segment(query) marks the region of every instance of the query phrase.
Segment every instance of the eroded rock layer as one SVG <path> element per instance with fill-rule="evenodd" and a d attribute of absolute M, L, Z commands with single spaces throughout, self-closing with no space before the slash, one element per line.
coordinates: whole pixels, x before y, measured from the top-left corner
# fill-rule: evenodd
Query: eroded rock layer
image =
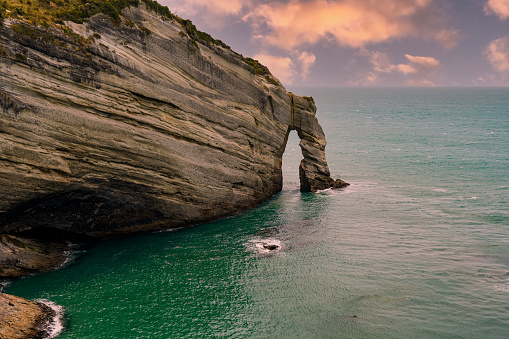
<path fill-rule="evenodd" d="M 211 220 L 241 212 L 265 201 L 282 188 L 281 160 L 289 130 L 296 129 L 300 136 L 304 159 L 300 166 L 303 191 L 313 191 L 333 186 L 325 158 L 325 137 L 315 116 L 316 108 L 311 99 L 291 95 L 270 75 L 259 75 L 241 56 L 222 46 L 198 43 L 187 34 L 179 23 L 162 18 L 141 5 L 122 11 L 125 17 L 120 24 L 103 15 L 97 15 L 82 25 L 67 23 L 78 36 L 89 38 L 84 41 L 54 28 L 44 29 L 8 19 L 0 29 L 0 185 L 0 233 L 31 233 L 37 228 L 58 230 L 98 238 L 106 238 L 170 228 Z"/>

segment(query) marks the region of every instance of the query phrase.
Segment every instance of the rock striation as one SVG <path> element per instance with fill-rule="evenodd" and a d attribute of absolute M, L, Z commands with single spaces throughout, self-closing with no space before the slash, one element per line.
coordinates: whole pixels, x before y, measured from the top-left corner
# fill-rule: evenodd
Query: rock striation
<path fill-rule="evenodd" d="M 95 15 L 84 23 L 62 22 L 57 25 L 36 25 L 23 18 L 23 11 L 18 9 L 11 17 L 5 19 L 5 1 L 0 13 L 0 278 L 14 278 L 58 268 L 66 261 L 64 252 L 70 249 L 70 243 L 119 237 L 195 224 L 242 212 L 267 200 L 282 189 L 282 157 L 290 131 L 296 130 L 300 138 L 303 157 L 300 167 L 301 190 L 307 193 L 348 184 L 331 178 L 325 157 L 325 137 L 316 117 L 316 107 L 312 99 L 288 93 L 278 80 L 263 66 L 230 50 L 228 46 L 197 30 L 189 20 L 177 19 L 154 1 L 128 1 L 140 5 L 123 9 L 120 16 Z M 48 306 L 0 293 L 0 338 L 34 338 L 47 336 L 43 327 L 56 314 Z M 89 2 L 82 9 L 95 10 Z"/>
<path fill-rule="evenodd" d="M 120 22 L 99 13 L 83 24 L 65 22 L 72 31 L 30 25 L 15 19 L 6 19 L 0 30 L 0 206 L 0 234 L 14 234 L 30 238 L 43 233 L 47 238 L 68 234 L 83 239 L 102 239 L 185 226 L 239 213 L 266 201 L 282 188 L 282 157 L 290 130 L 297 130 L 304 158 L 300 166 L 301 190 L 309 192 L 345 184 L 331 179 L 325 156 L 325 137 L 316 117 L 316 107 L 312 99 L 290 94 L 270 73 L 261 74 L 244 58 L 225 46 L 194 39 L 179 22 L 161 16 L 141 5 L 123 10 Z M 4 238 L 4 247 L 12 245 L 12 238 Z"/>

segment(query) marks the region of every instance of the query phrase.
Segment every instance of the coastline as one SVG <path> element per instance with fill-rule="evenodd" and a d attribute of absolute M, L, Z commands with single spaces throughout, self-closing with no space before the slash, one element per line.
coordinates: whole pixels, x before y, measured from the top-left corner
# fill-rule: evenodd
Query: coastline
<path fill-rule="evenodd" d="M 58 316 L 56 311 L 49 306 L 39 302 L 34 302 L 18 297 L 0 293 L 0 338 L 4 339 L 29 338 L 40 339 L 51 338 L 50 331 L 54 319 Z"/>
<path fill-rule="evenodd" d="M 56 337 L 63 330 L 62 319 L 63 311 L 62 307 L 48 300 L 40 300 L 30 301 L 20 297 L 2 293 L 4 287 L 8 286 L 11 280 L 22 277 L 59 269 L 72 261 L 75 245 L 68 242 L 60 241 L 56 242 L 37 240 L 16 235 L 0 234 L 0 339 L 25 338 L 47 339 Z"/>
<path fill-rule="evenodd" d="M 52 315 L 52 317 L 47 319 L 49 320 L 41 324 L 42 327 L 45 333 L 44 339 L 51 339 L 56 337 L 63 331 L 64 327 L 64 323 L 63 319 L 64 311 L 63 307 L 49 300 L 41 299 L 37 299 L 35 302 L 42 305 L 51 310 L 51 312 L 48 312 L 48 317 Z"/>
<path fill-rule="evenodd" d="M 7 280 L 49 271 L 62 267 L 68 260 L 68 254 L 72 247 L 70 243 L 63 240 L 51 240 L 37 239 L 9 234 L 0 234 L 0 280 Z"/>

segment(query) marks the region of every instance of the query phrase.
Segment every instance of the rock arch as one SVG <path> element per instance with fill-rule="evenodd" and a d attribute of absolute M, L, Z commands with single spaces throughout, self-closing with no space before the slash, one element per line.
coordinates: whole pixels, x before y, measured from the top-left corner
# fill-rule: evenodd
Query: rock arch
<path fill-rule="evenodd" d="M 296 96 L 290 93 L 291 107 L 291 117 L 285 140 L 285 148 L 289 134 L 292 130 L 296 131 L 300 139 L 300 145 L 303 157 L 300 163 L 299 169 L 300 189 L 303 192 L 314 192 L 318 190 L 330 188 L 342 188 L 349 184 L 339 179 L 335 180 L 331 178 L 325 155 L 325 151 L 326 141 L 324 133 L 316 117 L 316 107 L 313 98 Z"/>

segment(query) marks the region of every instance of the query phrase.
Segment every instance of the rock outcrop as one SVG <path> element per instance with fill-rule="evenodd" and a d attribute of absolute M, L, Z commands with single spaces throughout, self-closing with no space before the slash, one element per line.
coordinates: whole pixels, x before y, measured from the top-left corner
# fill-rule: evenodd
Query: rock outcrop
<path fill-rule="evenodd" d="M 62 239 L 50 239 L 48 236 L 40 234 L 36 237 L 34 233 L 32 238 L 26 238 L 16 235 L 0 234 L 0 279 L 5 278 L 16 278 L 49 271 L 60 267 L 66 262 L 67 258 L 65 252 L 71 249 L 69 245 Z"/>
<path fill-rule="evenodd" d="M 289 131 L 296 129 L 300 137 L 303 156 L 300 173 L 303 191 L 314 191 L 342 184 L 331 179 L 325 157 L 325 137 L 315 115 L 316 108 L 312 99 L 289 94 L 279 82 L 269 74 L 260 75 L 243 57 L 221 44 L 198 42 L 186 32 L 181 23 L 150 11 L 143 5 L 125 9 L 119 23 L 104 15 L 96 15 L 84 24 L 66 23 L 73 31 L 31 25 L 9 18 L 0 29 L 0 193 L 0 233 L 21 234 L 29 237 L 43 229 L 46 235 L 65 233 L 101 239 L 184 226 L 239 213 L 266 201 L 282 188 L 281 161 Z"/>
<path fill-rule="evenodd" d="M 22 298 L 0 293 L 0 339 L 24 339 L 45 338 L 48 334 L 45 328 L 55 315 L 55 311 L 43 304 L 26 300 Z"/>
<path fill-rule="evenodd" d="M 301 97 L 290 94 L 291 100 L 291 121 L 289 130 L 296 130 L 301 140 L 300 145 L 304 157 L 301 162 L 299 168 L 299 172 L 301 187 L 301 191 L 308 192 L 314 192 L 326 188 L 341 188 L 349 185 L 340 179 L 333 180 L 330 176 L 330 174 L 325 156 L 326 139 L 322 129 L 316 117 L 316 107 L 313 98 L 309 97 Z"/>

